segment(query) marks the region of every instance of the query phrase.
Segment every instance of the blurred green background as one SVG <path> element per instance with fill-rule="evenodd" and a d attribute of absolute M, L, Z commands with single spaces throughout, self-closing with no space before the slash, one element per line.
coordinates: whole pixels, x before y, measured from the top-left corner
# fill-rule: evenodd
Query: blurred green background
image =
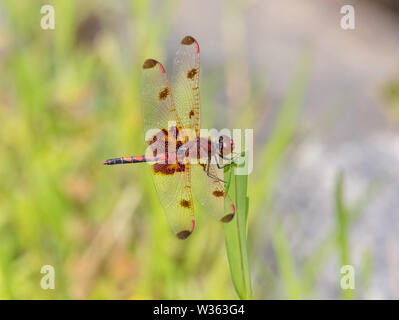
<path fill-rule="evenodd" d="M 327 83 L 315 96 L 311 92 L 324 82 L 311 71 L 329 63 L 319 59 L 317 42 L 306 29 L 303 36 L 292 26 L 275 34 L 270 31 L 280 27 L 261 17 L 272 9 L 282 9 L 281 21 L 288 21 L 293 12 L 266 1 L 143 1 L 74 1 L 70 0 L 26 1 L 1 0 L 0 9 L 0 299 L 236 299 L 225 251 L 222 226 L 198 207 L 196 230 L 187 241 L 177 241 L 168 225 L 146 166 L 102 167 L 102 160 L 120 155 L 142 155 L 145 150 L 141 116 L 141 64 L 147 57 L 162 61 L 169 72 L 180 39 L 187 34 L 194 36 L 201 46 L 201 102 L 203 127 L 253 128 L 255 132 L 254 169 L 249 181 L 249 208 L 248 245 L 254 298 L 348 298 L 379 297 L 366 294 L 373 276 L 373 250 L 360 248 L 358 292 L 339 290 L 339 267 L 329 269 L 330 278 L 322 275 L 332 256 L 337 265 L 352 264 L 351 227 L 380 192 L 379 174 L 368 181 L 355 200 L 348 204 L 345 198 L 346 174 L 337 169 L 328 178 L 332 187 L 328 189 L 327 212 L 330 222 L 320 237 L 312 239 L 312 232 L 306 233 L 312 248 L 302 257 L 296 257 L 290 230 L 296 225 L 295 210 L 289 209 L 294 215 L 283 215 L 281 202 L 291 202 L 278 191 L 290 187 L 289 178 L 284 177 L 295 150 L 318 124 L 317 133 L 339 124 L 352 104 L 363 105 L 343 88 L 342 83 L 322 74 Z M 380 86 L 385 108 L 378 114 L 389 123 L 398 118 L 399 85 L 396 79 L 383 74 Z M 303 107 L 323 90 L 340 99 L 328 99 L 319 104 L 335 108 L 308 110 L 317 120 L 300 111 Z M 56 274 L 56 290 L 40 289 L 41 267 L 47 264 L 54 266 Z M 42 30 L 40 9 L 46 3 L 55 7 L 55 30 Z M 340 1 L 336 1 L 327 14 L 333 22 L 330 28 L 339 33 Z M 305 1 L 302 12 L 312 12 L 318 8 L 315 1 Z M 387 285 L 380 296 L 393 297 L 395 292 Z M 313 23 L 305 19 L 294 22 L 310 27 Z M 295 44 L 295 49 L 282 45 L 283 41 Z M 314 216 L 309 214 L 302 221 L 314 221 Z M 279 53 L 273 57 L 262 54 L 269 51 Z M 265 45 L 261 51 L 254 43 Z M 377 59 L 371 67 L 380 65 Z M 366 59 L 361 64 L 370 66 Z"/>

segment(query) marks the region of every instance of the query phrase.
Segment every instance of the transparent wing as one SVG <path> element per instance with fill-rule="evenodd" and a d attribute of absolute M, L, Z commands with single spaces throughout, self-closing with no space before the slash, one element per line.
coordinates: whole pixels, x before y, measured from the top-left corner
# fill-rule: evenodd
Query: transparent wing
<path fill-rule="evenodd" d="M 208 213 L 217 219 L 223 222 L 229 222 L 234 218 L 235 210 L 232 200 L 225 192 L 224 183 L 214 178 L 216 177 L 223 180 L 223 169 L 219 169 L 215 164 L 209 164 L 209 177 L 207 173 L 208 164 L 197 164 L 192 166 L 192 179 L 194 194 L 195 197 Z"/>
<path fill-rule="evenodd" d="M 171 140 L 178 141 L 178 133 L 182 128 L 176 113 L 168 79 L 163 67 L 157 60 L 149 59 L 143 63 L 142 82 L 142 92 L 143 106 L 144 128 L 146 136 L 146 142 L 153 150 L 154 155 L 165 155 Z M 186 239 L 194 229 L 194 215 L 191 185 L 190 165 L 176 163 L 155 163 L 151 167 L 154 182 L 161 204 L 163 207 L 170 226 L 179 239 Z M 176 124 L 176 134 L 172 136 L 172 132 L 168 126 L 168 121 L 174 121 Z"/>
<path fill-rule="evenodd" d="M 155 60 L 151 59 L 147 59 L 143 64 L 142 81 L 142 96 L 143 106 L 144 128 L 145 132 L 156 128 L 161 130 L 163 129 L 168 130 L 168 121 L 176 121 L 178 129 L 181 129 L 181 123 L 177 115 L 174 102 L 167 75 L 162 64 Z"/>
<path fill-rule="evenodd" d="M 191 234 L 194 228 L 195 219 L 194 218 L 194 211 L 190 180 L 190 165 L 160 164 L 152 164 L 152 170 L 154 181 L 159 198 L 164 210 L 171 228 L 178 238 L 185 239 Z"/>
<path fill-rule="evenodd" d="M 181 44 L 176 54 L 172 77 L 172 89 L 177 112 L 178 115 L 181 120 L 183 127 L 195 130 L 195 134 L 199 136 L 200 122 L 199 80 L 200 66 L 200 61 L 199 46 L 196 40 L 192 36 L 187 36 L 182 39 Z"/>

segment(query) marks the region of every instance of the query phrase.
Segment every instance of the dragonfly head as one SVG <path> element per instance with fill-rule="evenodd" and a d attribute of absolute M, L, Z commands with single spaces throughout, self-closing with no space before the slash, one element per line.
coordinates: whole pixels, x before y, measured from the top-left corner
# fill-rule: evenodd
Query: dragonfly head
<path fill-rule="evenodd" d="M 228 136 L 224 135 L 221 135 L 219 138 L 219 151 L 220 155 L 224 156 L 228 155 L 233 152 L 234 148 L 234 143 L 232 139 Z"/>

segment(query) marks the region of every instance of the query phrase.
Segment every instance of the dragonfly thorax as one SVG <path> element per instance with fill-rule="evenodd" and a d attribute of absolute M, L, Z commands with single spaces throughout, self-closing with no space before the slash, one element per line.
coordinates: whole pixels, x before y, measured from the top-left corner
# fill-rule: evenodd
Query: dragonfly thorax
<path fill-rule="evenodd" d="M 229 137 L 225 135 L 220 135 L 218 143 L 219 153 L 221 156 L 225 156 L 230 154 L 233 152 L 234 148 L 234 141 Z"/>

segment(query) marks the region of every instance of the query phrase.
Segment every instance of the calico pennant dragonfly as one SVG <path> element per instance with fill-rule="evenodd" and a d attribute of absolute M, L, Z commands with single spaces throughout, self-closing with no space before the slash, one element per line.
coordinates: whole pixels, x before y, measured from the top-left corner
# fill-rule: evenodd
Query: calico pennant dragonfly
<path fill-rule="evenodd" d="M 147 152 L 145 156 L 136 156 L 115 158 L 104 161 L 104 165 L 150 162 L 155 187 L 171 228 L 179 239 L 185 239 L 193 232 L 195 221 L 192 190 L 196 199 L 212 216 L 223 222 L 229 222 L 234 218 L 235 208 L 232 201 L 225 191 L 223 176 L 223 166 L 217 158 L 226 159 L 233 154 L 234 142 L 226 135 L 220 135 L 216 142 L 208 138 L 200 137 L 200 111 L 199 90 L 200 50 L 197 42 L 192 36 L 186 36 L 182 40 L 174 62 L 174 67 L 170 86 L 168 78 L 164 68 L 161 63 L 153 59 L 147 59 L 142 66 L 142 90 L 144 125 L 144 129 L 146 133 Z"/>

